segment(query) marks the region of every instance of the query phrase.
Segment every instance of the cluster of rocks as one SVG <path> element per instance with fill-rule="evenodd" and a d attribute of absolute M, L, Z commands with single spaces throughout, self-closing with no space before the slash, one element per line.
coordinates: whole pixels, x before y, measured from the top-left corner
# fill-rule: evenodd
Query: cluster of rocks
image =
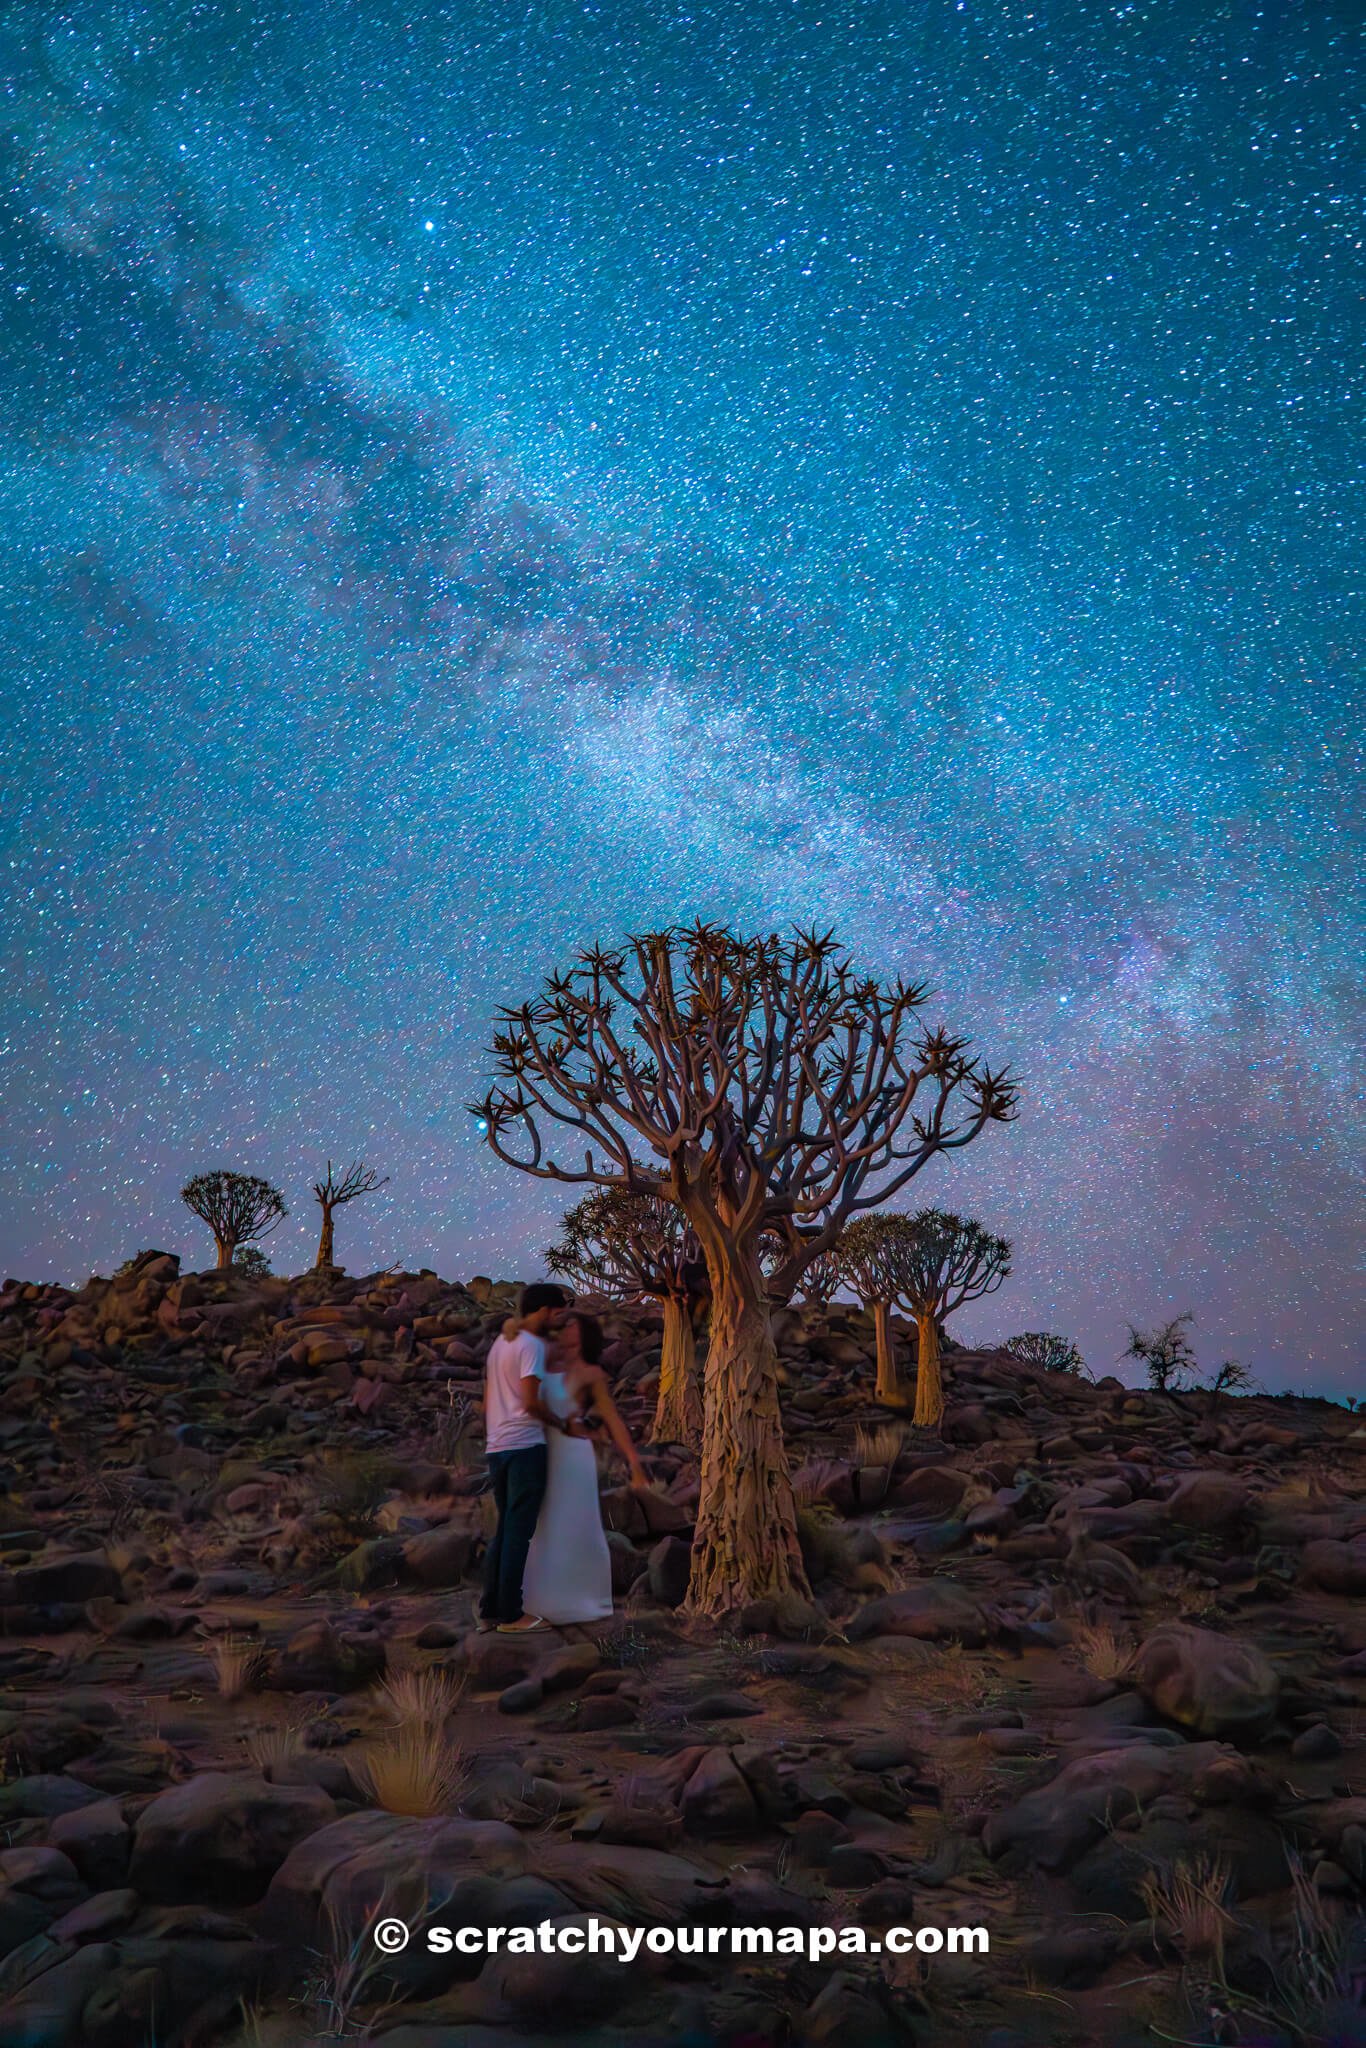
<path fill-rule="evenodd" d="M 1027 1369 L 1002 1352 L 946 1350 L 943 1434 L 929 1440 L 874 1403 L 872 1327 L 852 1310 L 779 1312 L 782 1398 L 816 1614 L 759 1605 L 712 1629 L 681 1619 L 698 1485 L 696 1461 L 677 1445 L 651 1454 L 652 1490 L 633 1494 L 607 1463 L 603 1499 L 619 1607 L 612 1624 L 515 1640 L 472 1630 L 488 1505 L 473 1398 L 512 1290 L 423 1274 L 193 1275 L 155 1251 L 80 1290 L 6 1283 L 0 1299 L 0 2042 L 18 2048 L 141 2048 L 144 2042 L 274 2047 L 343 2038 L 402 2048 L 511 2048 L 528 2041 L 991 2043 L 1358 2040 L 1366 2014 L 1366 1505 L 1366 1433 L 1331 1403 L 1150 1393 Z M 382 1914 L 484 1927 L 602 1919 L 673 1926 L 986 1927 L 990 1954 L 725 1961 L 642 1953 L 634 1960 L 374 1953 L 365 1931 Z M 629 1426 L 644 1438 L 658 1385 L 660 1318 L 604 1305 L 609 1364 Z M 416 1797 L 374 1768 L 398 1727 L 426 1760 Z"/>

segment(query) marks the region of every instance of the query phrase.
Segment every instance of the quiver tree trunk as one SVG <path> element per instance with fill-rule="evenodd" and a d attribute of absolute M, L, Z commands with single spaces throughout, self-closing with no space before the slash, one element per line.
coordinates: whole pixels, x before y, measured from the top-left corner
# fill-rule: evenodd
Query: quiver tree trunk
<path fill-rule="evenodd" d="M 689 1303 L 682 1297 L 666 1296 L 663 1305 L 663 1332 L 659 1388 L 650 1442 L 678 1442 L 696 1451 L 701 1446 L 703 1431 L 702 1393 L 697 1369 L 695 1337 Z"/>
<path fill-rule="evenodd" d="M 905 1401 L 897 1368 L 890 1314 L 890 1305 L 885 1302 L 874 1302 L 873 1313 L 876 1338 L 876 1399 L 889 1404 L 900 1405 Z"/>
<path fill-rule="evenodd" d="M 316 1269 L 329 1268 L 334 1265 L 334 1233 L 333 1212 L 331 1206 L 323 1205 L 319 1248 L 315 1264 Z"/>
<path fill-rule="evenodd" d="M 236 1241 L 221 1237 L 216 1239 L 217 1249 L 217 1270 L 223 1270 L 228 1269 L 232 1266 L 236 1248 Z"/>
<path fill-rule="evenodd" d="M 777 1359 L 756 1255 L 747 1261 L 728 1246 L 707 1247 L 711 1295 L 710 1339 L 703 1380 L 704 1423 L 699 1503 L 686 1612 L 717 1617 L 755 1600 L 797 1597 L 810 1601 L 797 1533 L 796 1510 L 782 1434 L 778 1396 Z"/>
<path fill-rule="evenodd" d="M 935 1315 L 930 1313 L 917 1315 L 918 1338 L 916 1392 L 913 1420 L 916 1426 L 938 1429 L 942 1420 L 944 1406 L 940 1360 L 939 1333 Z"/>

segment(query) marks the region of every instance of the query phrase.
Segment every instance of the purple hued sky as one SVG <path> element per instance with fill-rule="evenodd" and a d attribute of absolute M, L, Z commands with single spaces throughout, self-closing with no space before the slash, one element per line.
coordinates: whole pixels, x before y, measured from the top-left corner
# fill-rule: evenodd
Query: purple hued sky
<path fill-rule="evenodd" d="M 939 1016 L 1023 1078 L 1021 1120 L 925 1171 L 911 1200 L 970 1210 L 1016 1243 L 1013 1279 L 954 1326 L 960 1338 L 1055 1328 L 1109 1371 L 1126 1326 L 1191 1308 L 1202 1362 L 1238 1355 L 1272 1388 L 1361 1393 L 1360 850 L 1353 817 L 1361 579 L 1359 14 L 1341 7 L 1168 4 L 608 5 L 28 5 L 0 22 L 7 157 L 0 224 L 5 935 L 0 1081 L 0 1267 L 77 1280 L 153 1243 L 204 1263 L 208 1243 L 176 1197 L 192 1171 L 232 1165 L 276 1180 L 292 1212 L 268 1247 L 280 1271 L 310 1260 L 322 1161 L 364 1154 L 391 1182 L 337 1219 L 341 1259 L 531 1276 L 566 1199 L 497 1165 L 461 1108 L 486 1082 L 490 1015 L 588 942 L 704 914 L 751 928 L 833 924 L 863 967 L 931 979 Z"/>

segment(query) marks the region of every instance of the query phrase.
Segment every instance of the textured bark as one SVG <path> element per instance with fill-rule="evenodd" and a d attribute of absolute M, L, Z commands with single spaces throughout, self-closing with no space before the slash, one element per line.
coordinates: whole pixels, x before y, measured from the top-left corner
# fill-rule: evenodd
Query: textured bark
<path fill-rule="evenodd" d="M 795 1505 L 780 1424 L 776 1354 L 756 1256 L 746 1260 L 741 1249 L 708 1246 L 708 1264 L 712 1291 L 710 1340 L 703 1381 L 704 1423 L 699 1506 L 686 1613 L 717 1617 L 752 1601 L 796 1595 L 810 1599 L 797 1534 Z"/>
<path fill-rule="evenodd" d="M 893 1336 L 890 1321 L 890 1305 L 885 1302 L 874 1302 L 873 1309 L 876 1337 L 876 1353 L 877 1369 L 876 1396 L 878 1400 L 891 1404 L 900 1404 L 904 1398 L 896 1361 Z"/>
<path fill-rule="evenodd" d="M 916 1396 L 913 1420 L 916 1426 L 938 1428 L 942 1420 L 944 1405 L 940 1364 L 939 1334 L 935 1316 L 931 1314 L 917 1316 L 918 1338 Z"/>
<path fill-rule="evenodd" d="M 703 1430 L 702 1393 L 697 1369 L 695 1337 L 688 1303 L 681 1298 L 666 1296 L 663 1306 L 664 1322 L 659 1389 L 650 1442 L 680 1442 L 695 1450 L 701 1447 Z"/>
<path fill-rule="evenodd" d="M 225 1270 L 232 1266 L 236 1245 L 233 1241 L 221 1238 L 216 1240 L 217 1248 L 217 1270 Z"/>
<path fill-rule="evenodd" d="M 322 1211 L 322 1222 L 319 1249 L 315 1263 L 316 1269 L 329 1268 L 334 1265 L 334 1229 L 332 1207 L 323 1204 Z"/>

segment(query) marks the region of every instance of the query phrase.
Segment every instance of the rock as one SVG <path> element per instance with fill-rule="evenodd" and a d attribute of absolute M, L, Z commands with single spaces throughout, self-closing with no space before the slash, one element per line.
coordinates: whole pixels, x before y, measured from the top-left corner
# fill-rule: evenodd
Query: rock
<path fill-rule="evenodd" d="M 102 1794 L 65 1773 L 37 1773 L 0 1786 L 0 1821 L 21 1818 L 52 1818 L 98 1802 Z"/>
<path fill-rule="evenodd" d="M 705 1694 L 686 1708 L 686 1718 L 691 1721 L 704 1722 L 745 1718 L 761 1714 L 764 1708 L 741 1693 L 719 1692 Z"/>
<path fill-rule="evenodd" d="M 935 1520 L 950 1515 L 960 1502 L 967 1487 L 966 1476 L 950 1466 L 925 1466 L 910 1473 L 895 1483 L 890 1492 L 890 1504 L 899 1509 Z"/>
<path fill-rule="evenodd" d="M 502 1691 L 526 1676 L 545 1646 L 547 1638 L 539 1632 L 522 1637 L 502 1635 L 494 1631 L 482 1633 L 473 1630 L 465 1640 L 460 1660 L 470 1688 L 475 1692 Z"/>
<path fill-rule="evenodd" d="M 980 1647 L 987 1639 L 987 1624 L 981 1609 L 954 1581 L 942 1578 L 931 1578 L 870 1602 L 856 1612 L 844 1631 L 851 1643 L 878 1636 L 901 1636 L 930 1641 L 956 1640 L 969 1647 Z"/>
<path fill-rule="evenodd" d="M 159 1795 L 142 1812 L 135 1827 L 130 1875 L 132 1886 L 151 1900 L 171 1903 L 189 1896 L 216 1904 L 249 1903 L 261 1898 L 272 1878 L 298 1844 L 336 1819 L 332 1800 L 315 1787 L 270 1785 L 263 1779 L 210 1772 L 191 1778 Z"/>
<path fill-rule="evenodd" d="M 1189 1818 L 1186 1800 L 1158 1800 L 1156 1809 L 1140 1813 L 1138 1827 L 1118 1830 L 1106 1836 L 1073 1865 L 1068 1876 L 1079 1908 L 1089 1913 L 1136 1921 L 1148 1914 L 1142 1886 L 1153 1872 L 1204 1856 L 1229 1868 L 1235 1897 L 1241 1901 L 1268 1896 L 1291 1882 L 1284 1841 L 1279 1828 L 1268 1817 L 1226 1806 Z"/>
<path fill-rule="evenodd" d="M 324 1620 L 301 1627 L 278 1654 L 264 1679 L 269 1688 L 277 1691 L 345 1693 L 371 1683 L 384 1671 L 386 1660 L 384 1645 L 379 1636 L 342 1634 Z"/>
<path fill-rule="evenodd" d="M 1366 1538 L 1360 1537 L 1350 1542 L 1322 1539 L 1308 1543 L 1304 1548 L 1302 1562 L 1304 1573 L 1312 1584 L 1329 1593 L 1350 1597 L 1366 1596 Z"/>
<path fill-rule="evenodd" d="M 677 1608 L 686 1597 L 691 1569 L 691 1544 L 678 1536 L 668 1535 L 661 1538 L 649 1552 L 647 1565 L 651 1593 L 664 1607 Z"/>
<path fill-rule="evenodd" d="M 1232 1529 L 1249 1517 L 1249 1498 L 1246 1484 L 1235 1476 L 1215 1471 L 1201 1471 L 1182 1478 L 1163 1504 L 1167 1517 L 1180 1526 L 1210 1532 Z"/>
<path fill-rule="evenodd" d="M 59 1815 L 48 1828 L 49 1841 L 69 1858 L 87 1884 L 98 1890 L 121 1887 L 128 1874 L 133 1836 L 117 1799 L 99 1799 L 95 1802 Z"/>
<path fill-rule="evenodd" d="M 47 1558 L 32 1566 L 21 1569 L 14 1574 L 15 1596 L 22 1604 L 39 1605 L 69 1602 L 82 1604 L 92 1599 L 118 1597 L 122 1591 L 121 1575 L 102 1552 L 91 1551 Z"/>
<path fill-rule="evenodd" d="M 1201 1736 L 1254 1739 L 1274 1721 L 1281 1683 L 1275 1670 L 1253 1643 L 1182 1623 L 1166 1623 L 1154 1631 L 1137 1650 L 1131 1676 L 1136 1688 L 1160 1714 Z"/>
<path fill-rule="evenodd" d="M 460 1585 L 469 1574 L 474 1554 L 475 1538 L 471 1531 L 448 1525 L 431 1529 L 406 1539 L 402 1546 L 402 1562 L 408 1576 L 420 1585 L 436 1588 L 448 1588 Z"/>
<path fill-rule="evenodd" d="M 760 1830 L 761 1814 L 750 1786 L 725 1748 L 708 1749 L 683 1787 L 679 1803 L 686 1832 L 703 1839 L 744 1838 Z"/>
<path fill-rule="evenodd" d="M 1048 1871 L 1066 1871 L 1109 1830 L 1174 1787 L 1193 1787 L 1197 1774 L 1225 1755 L 1214 1742 L 1170 1747 L 1135 1740 L 1100 1753 L 1071 1760 L 1049 1780 L 1003 1810 L 989 1815 L 982 1831 L 982 1848 L 993 1861 L 1009 1856 L 1015 1868 L 1033 1864 Z"/>
<path fill-rule="evenodd" d="M 540 1676 L 529 1676 L 512 1683 L 498 1696 L 498 1710 L 504 1714 L 515 1715 L 533 1710 L 543 1702 L 545 1689 Z"/>
<path fill-rule="evenodd" d="M 1325 1723 L 1318 1723 L 1305 1730 L 1291 1743 L 1291 1756 L 1298 1761 L 1320 1761 L 1337 1757 L 1342 1753 L 1343 1745 L 1335 1731 Z"/>

